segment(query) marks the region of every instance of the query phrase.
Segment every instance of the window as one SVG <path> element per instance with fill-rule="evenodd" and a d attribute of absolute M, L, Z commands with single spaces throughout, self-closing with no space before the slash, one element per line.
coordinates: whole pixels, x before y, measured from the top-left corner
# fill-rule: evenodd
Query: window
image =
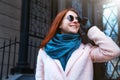
<path fill-rule="evenodd" d="M 103 6 L 103 13 L 102 20 L 104 31 L 105 34 L 109 36 L 117 43 L 118 43 L 118 6 L 117 6 L 115 1 L 113 2 L 105 3 Z M 119 58 L 116 58 L 116 59 L 109 61 L 106 63 L 106 74 L 109 80 L 110 79 L 116 79 L 120 77 L 120 64 L 119 60 L 120 62 Z"/>
<path fill-rule="evenodd" d="M 117 12 L 118 14 L 117 9 L 117 8 L 116 4 L 112 2 L 113 3 L 108 3 L 103 5 L 103 25 L 105 34 L 109 36 L 116 42 L 118 41 L 118 18 L 117 20 L 118 16 Z"/>

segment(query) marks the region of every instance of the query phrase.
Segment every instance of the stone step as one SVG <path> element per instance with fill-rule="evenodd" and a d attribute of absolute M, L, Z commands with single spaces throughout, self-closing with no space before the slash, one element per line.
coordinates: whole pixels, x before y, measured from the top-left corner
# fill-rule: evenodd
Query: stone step
<path fill-rule="evenodd" d="M 24 74 L 17 79 L 15 80 L 35 80 L 35 78 L 34 74 Z"/>

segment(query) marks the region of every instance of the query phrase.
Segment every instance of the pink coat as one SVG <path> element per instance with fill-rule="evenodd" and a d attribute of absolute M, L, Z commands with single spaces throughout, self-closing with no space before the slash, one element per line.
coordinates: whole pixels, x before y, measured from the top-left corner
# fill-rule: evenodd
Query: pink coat
<path fill-rule="evenodd" d="M 69 59 L 67 64 L 66 67 L 65 71 L 63 70 L 61 65 L 59 61 L 60 60 L 50 58 L 43 49 L 40 49 L 38 55 L 37 59 L 36 74 L 36 80 L 93 80 L 93 62 L 104 62 L 112 59 L 120 55 L 120 48 L 116 45 L 112 39 L 107 36 L 95 26 L 93 26 L 88 32 L 88 37 L 95 42 L 96 45 L 99 45 L 97 46 L 93 46 L 90 44 L 85 44 L 87 45 L 81 44 L 80 47 L 76 50 L 75 50 Z"/>

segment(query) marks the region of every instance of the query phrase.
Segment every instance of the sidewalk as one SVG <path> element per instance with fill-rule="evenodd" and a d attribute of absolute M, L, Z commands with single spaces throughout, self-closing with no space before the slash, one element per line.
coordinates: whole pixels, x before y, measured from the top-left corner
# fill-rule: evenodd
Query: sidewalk
<path fill-rule="evenodd" d="M 9 78 L 7 79 L 5 77 L 1 79 L 3 80 L 35 80 L 34 75 L 35 74 L 15 74 L 13 75 L 9 75 Z"/>
<path fill-rule="evenodd" d="M 35 80 L 35 78 L 33 74 L 24 74 L 17 79 L 15 80 Z"/>

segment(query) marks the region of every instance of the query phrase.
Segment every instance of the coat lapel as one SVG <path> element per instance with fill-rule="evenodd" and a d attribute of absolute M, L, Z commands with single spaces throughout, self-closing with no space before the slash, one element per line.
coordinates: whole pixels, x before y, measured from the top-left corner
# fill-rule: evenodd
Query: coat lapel
<path fill-rule="evenodd" d="M 74 65 L 77 59 L 81 56 L 83 52 L 84 46 L 82 43 L 79 48 L 73 52 L 73 53 L 69 59 L 67 63 L 65 71 L 66 75 L 68 74 L 71 69 Z"/>

